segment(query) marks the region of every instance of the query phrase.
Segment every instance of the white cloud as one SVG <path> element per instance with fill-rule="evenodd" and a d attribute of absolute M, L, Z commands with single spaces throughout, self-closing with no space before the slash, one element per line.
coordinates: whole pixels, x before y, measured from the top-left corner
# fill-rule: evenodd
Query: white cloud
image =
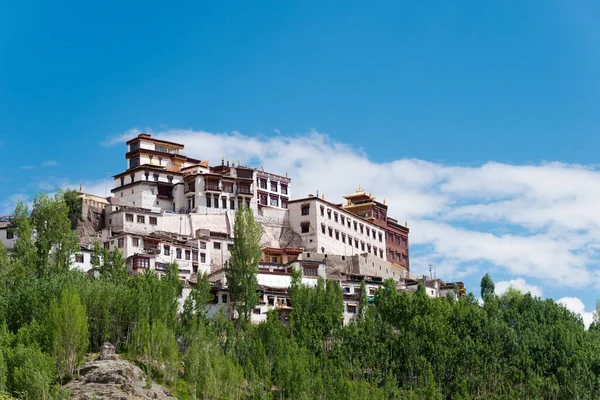
<path fill-rule="evenodd" d="M 25 194 L 19 193 L 21 194 L 15 194 L 8 196 L 9 197 L 0 204 L 0 216 L 5 216 L 12 215 L 18 202 L 21 201 L 28 203 L 29 208 L 31 211 L 31 203 L 29 200 L 29 196 Z"/>
<path fill-rule="evenodd" d="M 541 288 L 535 285 L 528 284 L 523 278 L 517 278 L 512 280 L 506 281 L 500 281 L 495 284 L 495 290 L 496 294 L 500 295 L 506 292 L 511 287 L 518 290 L 523 293 L 529 293 L 533 296 L 538 297 L 542 297 L 543 292 Z"/>
<path fill-rule="evenodd" d="M 45 160 L 41 165 L 41 167 L 49 167 L 56 166 L 58 165 L 57 161 L 53 160 Z"/>
<path fill-rule="evenodd" d="M 26 166 L 22 166 L 21 169 L 26 170 L 34 169 L 36 167 L 32 165 L 24 165 Z"/>
<path fill-rule="evenodd" d="M 564 297 L 556 301 L 557 303 L 562 305 L 572 312 L 581 316 L 587 329 L 593 321 L 595 312 L 596 311 L 588 312 L 585 311 L 585 306 L 581 299 L 577 297 Z"/>

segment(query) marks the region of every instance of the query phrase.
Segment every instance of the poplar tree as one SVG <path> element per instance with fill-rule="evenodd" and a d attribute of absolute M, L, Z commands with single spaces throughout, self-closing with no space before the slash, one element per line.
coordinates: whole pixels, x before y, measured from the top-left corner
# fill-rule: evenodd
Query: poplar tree
<path fill-rule="evenodd" d="M 50 306 L 49 321 L 52 337 L 52 348 L 60 378 L 67 377 L 72 377 L 74 370 L 83 358 L 88 347 L 89 342 L 89 338 L 87 316 L 85 307 L 81 302 L 75 287 L 68 287 L 63 290 L 61 297 L 60 302 L 53 301 Z"/>
<path fill-rule="evenodd" d="M 257 278 L 258 266 L 262 253 L 261 243 L 262 233 L 262 227 L 255 219 L 252 211 L 244 204 L 236 213 L 234 229 L 234 242 L 228 266 L 226 268 L 226 274 L 228 287 L 233 305 L 240 318 L 244 320 L 248 320 L 252 311 L 259 300 L 259 290 Z"/>

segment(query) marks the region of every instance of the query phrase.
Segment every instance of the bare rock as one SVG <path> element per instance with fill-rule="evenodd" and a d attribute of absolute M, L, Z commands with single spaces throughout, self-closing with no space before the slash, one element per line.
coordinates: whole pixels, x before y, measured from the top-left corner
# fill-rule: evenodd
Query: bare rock
<path fill-rule="evenodd" d="M 106 342 L 100 347 L 100 355 L 98 359 L 99 360 L 117 360 L 118 358 L 115 353 L 115 346 L 110 343 Z"/>
<path fill-rule="evenodd" d="M 99 359 L 84 364 L 79 371 L 79 378 L 72 381 L 63 387 L 71 392 L 71 400 L 131 400 L 147 400 L 151 399 L 164 400 L 176 399 L 168 390 L 161 386 L 153 383 L 151 387 L 146 388 L 146 376 L 140 368 L 127 361 L 117 359 L 114 353 L 114 346 L 111 345 L 113 349 L 113 354 L 107 356 L 115 359 L 102 359 L 102 353 Z"/>

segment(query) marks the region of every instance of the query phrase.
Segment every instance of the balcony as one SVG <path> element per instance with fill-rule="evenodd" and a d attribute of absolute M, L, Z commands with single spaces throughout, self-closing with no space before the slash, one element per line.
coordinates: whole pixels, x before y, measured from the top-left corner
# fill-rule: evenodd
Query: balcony
<path fill-rule="evenodd" d="M 253 182 L 253 175 L 252 171 L 243 170 L 237 169 L 237 179 L 248 180 L 252 180 Z"/>
<path fill-rule="evenodd" d="M 205 186 L 205 191 L 221 192 L 222 191 L 219 185 L 220 184 L 215 184 L 207 183 Z"/>
<path fill-rule="evenodd" d="M 249 188 L 238 188 L 237 193 L 238 195 L 243 196 L 253 196 L 253 191 Z"/>

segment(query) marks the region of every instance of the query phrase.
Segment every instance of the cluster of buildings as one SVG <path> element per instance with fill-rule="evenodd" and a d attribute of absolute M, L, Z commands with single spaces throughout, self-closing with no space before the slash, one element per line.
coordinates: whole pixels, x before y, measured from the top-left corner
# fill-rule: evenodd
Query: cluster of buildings
<path fill-rule="evenodd" d="M 129 272 L 135 274 L 146 270 L 165 271 L 168 263 L 177 262 L 180 278 L 185 282 L 184 299 L 200 274 L 208 274 L 214 294 L 209 315 L 223 309 L 227 314 L 232 312 L 224 269 L 233 246 L 233 227 L 236 212 L 244 203 L 250 208 L 263 229 L 263 256 L 259 266 L 258 280 L 263 295 L 253 314 L 253 321 L 262 321 L 270 309 L 278 308 L 282 318 L 286 318 L 292 306 L 286 290 L 290 287 L 292 270 L 301 270 L 304 284 L 315 285 L 319 277 L 341 281 L 345 300 L 344 320 L 348 323 L 358 312 L 358 292 L 361 282 L 365 281 L 370 299 L 386 278 L 394 279 L 399 290 L 415 290 L 420 279 L 425 281 L 427 293 L 432 297 L 445 296 L 448 291 L 461 293 L 465 285 L 418 277 L 410 272 L 408 226 L 388 216 L 388 206 L 359 187 L 356 192 L 344 197 L 345 203 L 335 203 L 311 194 L 301 198 L 291 198 L 291 178 L 222 159 L 218 166 L 182 155 L 184 145 L 154 138 L 148 134 L 141 134 L 127 142 L 127 169 L 114 176 L 112 196 L 105 198 L 81 193 L 83 220 L 77 227 L 82 250 L 74 256 L 73 265 L 85 272 L 90 271 L 93 243 L 99 241 L 108 250 L 117 249 L 123 253 Z M 10 219 L 0 219 L 0 240 L 10 249 L 14 244 L 14 234 L 10 228 Z"/>

